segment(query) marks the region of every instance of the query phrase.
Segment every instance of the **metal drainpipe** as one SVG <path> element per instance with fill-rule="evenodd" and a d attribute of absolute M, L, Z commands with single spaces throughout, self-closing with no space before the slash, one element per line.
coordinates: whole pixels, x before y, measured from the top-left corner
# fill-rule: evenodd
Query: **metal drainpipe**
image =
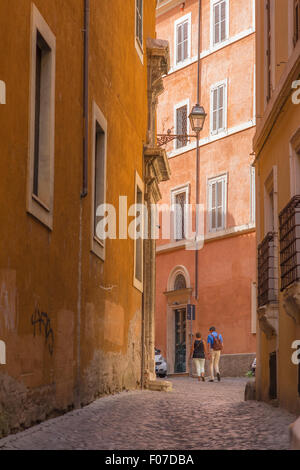
<path fill-rule="evenodd" d="M 88 81 L 89 77 L 88 70 L 89 33 L 89 0 L 84 0 L 84 50 L 83 65 L 84 69 L 83 80 L 83 133 L 84 131 L 83 140 L 83 174 L 81 199 L 86 197 L 88 193 L 87 189 L 88 181 L 87 175 L 88 167 L 88 85 Z M 80 382 L 81 368 L 81 313 L 82 291 L 82 218 L 83 208 L 80 202 L 79 231 L 79 246 L 78 269 L 78 289 L 77 312 L 77 330 L 76 332 L 77 348 L 76 354 L 77 358 L 76 385 L 75 386 L 75 397 L 74 402 L 75 408 L 80 408 L 81 404 Z"/>
<path fill-rule="evenodd" d="M 196 239 L 195 262 L 195 299 L 198 300 L 198 253 L 197 240 L 199 224 L 198 215 L 198 206 L 200 202 L 200 193 L 199 189 L 200 175 L 200 158 L 199 137 L 199 133 L 197 133 L 196 159 Z M 200 105 L 200 38 L 201 38 L 200 34 L 201 18 L 201 0 L 199 0 L 198 7 L 198 60 L 197 83 L 197 104 Z"/>
<path fill-rule="evenodd" d="M 89 30 L 90 8 L 90 4 L 89 0 L 84 0 L 84 64 L 83 91 L 83 123 L 84 127 L 83 144 L 83 174 L 82 189 L 81 198 L 87 197 L 88 192 L 88 141 L 89 121 L 89 117 L 88 113 L 89 109 L 89 47 Z"/>

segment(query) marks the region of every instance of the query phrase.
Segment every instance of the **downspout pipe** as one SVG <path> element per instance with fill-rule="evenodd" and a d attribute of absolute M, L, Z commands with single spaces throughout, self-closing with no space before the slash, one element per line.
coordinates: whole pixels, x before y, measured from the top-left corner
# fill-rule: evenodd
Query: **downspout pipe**
<path fill-rule="evenodd" d="M 200 190 L 199 186 L 200 180 L 200 157 L 199 136 L 199 132 L 197 133 L 196 154 L 196 239 L 195 262 L 195 299 L 198 300 L 198 288 L 199 266 L 199 256 L 198 251 L 197 240 L 199 229 L 199 224 L 198 209 L 200 202 Z M 200 32 L 201 22 L 201 0 L 199 0 L 198 7 L 198 52 L 197 75 L 197 105 L 201 104 L 200 103 L 200 44 L 201 36 Z"/>
<path fill-rule="evenodd" d="M 84 37 L 84 50 L 83 73 L 83 172 L 82 187 L 81 198 L 85 198 L 88 193 L 88 142 L 89 120 L 89 53 L 89 37 L 90 15 L 90 0 L 84 0 L 84 31 L 83 29 Z"/>

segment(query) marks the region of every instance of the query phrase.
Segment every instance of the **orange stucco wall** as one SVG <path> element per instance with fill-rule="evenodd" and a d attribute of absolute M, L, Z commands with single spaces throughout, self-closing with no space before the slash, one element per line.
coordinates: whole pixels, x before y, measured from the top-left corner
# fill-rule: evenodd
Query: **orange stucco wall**
<path fill-rule="evenodd" d="M 266 13 L 263 7 L 263 2 L 257 1 L 257 38 L 256 51 L 258 59 L 256 80 L 257 84 L 257 108 L 260 118 L 254 138 L 254 149 L 256 153 L 257 193 L 257 206 L 258 210 L 257 225 L 257 244 L 261 243 L 269 230 L 267 222 L 269 209 L 266 203 L 265 190 L 266 183 L 272 172 L 278 177 L 273 177 L 276 190 L 274 197 L 276 204 L 274 211 L 275 232 L 278 237 L 278 244 L 275 255 L 278 260 L 276 268 L 278 280 L 278 302 L 277 306 L 278 324 L 277 332 L 269 339 L 258 325 L 258 349 L 257 398 L 269 401 L 270 374 L 269 361 L 270 353 L 276 352 L 277 360 L 277 398 L 280 405 L 296 413 L 300 412 L 299 379 L 299 365 L 292 363 L 292 343 L 296 340 L 300 340 L 300 328 L 298 323 L 288 314 L 289 310 L 285 308 L 288 303 L 284 298 L 286 291 L 281 291 L 280 238 L 279 214 L 288 204 L 292 197 L 300 194 L 299 177 L 299 158 L 295 156 L 300 144 L 300 105 L 292 102 L 292 83 L 299 77 L 300 69 L 300 43 L 293 45 L 293 2 L 285 2 L 279 1 L 273 2 L 271 13 L 272 30 L 271 35 L 271 100 L 267 104 L 266 95 L 266 86 L 267 80 L 265 62 L 266 43 L 265 18 Z M 284 95 L 284 103 L 277 104 Z"/>
<path fill-rule="evenodd" d="M 12 0 L 0 3 L 0 77 L 6 84 L 6 105 L 0 105 L 0 172 L 2 176 L 0 188 L 1 239 L 0 262 L 0 339 L 6 343 L 6 365 L 0 365 L 0 434 L 50 416 L 53 410 L 63 411 L 90 401 L 100 394 L 139 386 L 141 376 L 141 356 L 142 293 L 133 286 L 134 240 L 107 240 L 105 262 L 91 252 L 92 184 L 92 117 L 93 101 L 97 104 L 108 122 L 107 145 L 107 184 L 106 201 L 118 208 L 118 195 L 127 195 L 129 207 L 135 200 L 135 171 L 143 178 L 143 147 L 147 138 L 148 116 L 146 39 L 155 37 L 155 0 L 146 0 L 144 11 L 144 64 L 140 59 L 135 47 L 135 2 L 113 1 L 90 0 L 88 196 L 81 200 L 83 145 L 83 48 L 84 2 L 77 0 L 52 1 L 36 0 L 35 5 L 56 37 L 55 122 L 55 149 L 53 230 L 48 229 L 26 212 L 29 112 L 31 0 Z M 36 308 L 48 315 L 48 328 L 54 335 L 53 354 L 49 352 L 45 328 L 37 323 L 35 336 L 31 320 Z"/>
<path fill-rule="evenodd" d="M 204 246 L 198 253 L 199 259 L 198 302 L 195 298 L 195 252 L 186 250 L 171 240 L 160 239 L 157 243 L 157 264 L 156 345 L 168 356 L 167 295 L 169 277 L 176 266 L 184 266 L 189 275 L 192 291 L 190 302 L 196 304 L 196 319 L 192 331 L 200 330 L 205 337 L 210 326 L 215 326 L 224 336 L 224 354 L 254 353 L 256 349 L 256 336 L 251 331 L 251 316 L 254 306 L 251 297 L 251 285 L 256 281 L 255 228 L 250 219 L 250 168 L 252 160 L 252 140 L 255 130 L 254 78 L 255 64 L 255 35 L 253 1 L 229 1 L 229 44 L 215 51 L 210 45 L 210 1 L 203 0 L 201 14 L 201 38 L 200 101 L 208 115 L 200 139 L 200 202 L 204 208 L 204 233 L 206 238 Z M 171 72 L 165 79 L 165 92 L 159 100 L 158 115 L 158 133 L 164 133 L 170 128 L 174 133 L 174 105 L 184 100 L 189 100 L 189 110 L 196 103 L 197 89 L 197 64 L 195 60 L 178 70 L 174 70 L 174 21 L 191 12 L 192 33 L 191 37 L 192 59 L 197 55 L 198 13 L 198 1 L 187 0 L 183 11 L 177 6 L 157 17 L 157 35 L 170 41 Z M 172 175 L 170 180 L 161 186 L 162 204 L 171 204 L 171 189 L 188 183 L 190 190 L 190 203 L 196 203 L 196 154 L 195 147 L 174 153 L 174 143 L 169 143 L 166 148 Z M 208 239 L 207 208 L 207 179 L 223 174 L 228 176 L 226 229 L 222 236 Z M 227 78 L 227 128 L 230 132 L 222 138 L 214 139 L 210 136 L 210 86 Z M 233 236 L 228 234 L 234 230 L 238 232 Z"/>

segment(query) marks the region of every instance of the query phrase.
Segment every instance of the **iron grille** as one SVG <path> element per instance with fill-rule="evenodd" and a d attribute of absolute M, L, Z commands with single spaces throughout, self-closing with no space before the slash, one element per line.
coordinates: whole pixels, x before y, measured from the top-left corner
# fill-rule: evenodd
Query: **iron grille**
<path fill-rule="evenodd" d="M 283 290 L 294 282 L 300 280 L 300 196 L 294 196 L 287 206 L 279 213 L 280 233 L 280 255 L 281 277 L 281 290 Z"/>
<path fill-rule="evenodd" d="M 274 237 L 274 233 L 269 232 L 261 243 L 258 247 L 258 306 L 260 307 L 272 302 L 277 302 L 276 289 L 275 264 L 275 254 Z"/>

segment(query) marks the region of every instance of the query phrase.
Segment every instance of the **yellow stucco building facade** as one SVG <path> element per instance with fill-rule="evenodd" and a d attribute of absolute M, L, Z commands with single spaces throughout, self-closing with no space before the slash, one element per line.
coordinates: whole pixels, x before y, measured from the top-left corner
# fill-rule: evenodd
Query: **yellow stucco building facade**
<path fill-rule="evenodd" d="M 100 395 L 145 386 L 154 378 L 154 342 L 153 335 L 155 255 L 151 239 L 141 243 L 126 236 L 124 212 L 119 211 L 120 200 L 129 207 L 137 201 L 149 205 L 160 198 L 159 183 L 169 178 L 169 169 L 165 153 L 155 146 L 155 116 L 157 96 L 163 91 L 161 76 L 169 71 L 168 43 L 155 39 L 155 16 L 156 0 L 67 0 L 56 2 L 45 0 L 12 0 L 0 3 L 0 68 L 1 90 L 0 121 L 0 206 L 1 222 L 0 247 L 0 435 L 33 424 L 57 413 L 87 404 Z M 97 208 L 106 203 L 116 209 L 116 238 L 100 239 L 97 228 L 103 217 Z M 132 211 L 128 217 L 128 224 L 133 218 Z"/>
<path fill-rule="evenodd" d="M 299 2 L 292 0 L 256 0 L 257 42 L 257 77 L 256 81 L 257 95 L 257 128 L 254 140 L 255 161 L 257 188 L 257 236 L 258 254 L 257 259 L 258 281 L 258 330 L 256 386 L 256 397 L 261 400 L 277 400 L 278 404 L 293 412 L 300 413 L 300 354 L 296 352 L 300 345 L 300 305 L 299 301 L 300 285 L 300 234 L 299 230 L 300 192 L 300 17 Z"/>

